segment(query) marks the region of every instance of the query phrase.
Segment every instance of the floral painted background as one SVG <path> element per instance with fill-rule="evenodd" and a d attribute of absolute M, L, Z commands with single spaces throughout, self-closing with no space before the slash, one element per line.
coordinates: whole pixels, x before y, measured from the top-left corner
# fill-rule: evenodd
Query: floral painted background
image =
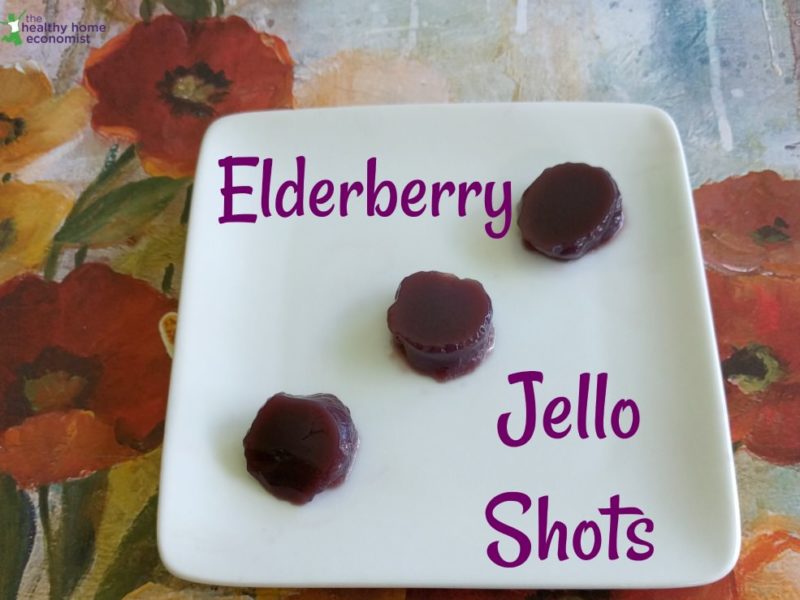
<path fill-rule="evenodd" d="M 0 598 L 203 598 L 448 600 L 589 598 L 598 599 L 755 600 L 800 598 L 800 114 L 800 4 L 795 0 L 608 0 L 580 1 L 498 0 L 311 1 L 303 0 L 10 0 L 0 3 L 0 487 Z M 412 102 L 530 101 L 546 99 L 640 102 L 658 105 L 674 115 L 684 140 L 693 182 L 727 394 L 742 506 L 743 551 L 736 569 L 720 582 L 699 589 L 611 592 L 372 590 L 230 590 L 193 585 L 170 576 L 157 559 L 155 531 L 159 457 L 193 172 L 201 135 L 214 117 L 243 110 Z M 30 41 L 10 24 L 65 26 L 48 41 Z M 64 39 L 74 30 L 85 38 Z"/>

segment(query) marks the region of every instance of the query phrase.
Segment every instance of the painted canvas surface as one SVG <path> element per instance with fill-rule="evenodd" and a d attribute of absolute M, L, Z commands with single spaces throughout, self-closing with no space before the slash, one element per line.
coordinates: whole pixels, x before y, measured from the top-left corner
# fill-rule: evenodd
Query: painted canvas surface
<path fill-rule="evenodd" d="M 800 597 L 800 268 L 800 4 L 795 0 L 609 0 L 588 2 L 519 0 L 290 2 L 275 0 L 6 0 L 0 8 L 0 598 L 89 598 L 440 599 L 782 600 Z M 693 185 L 729 409 L 743 520 L 743 551 L 734 572 L 712 586 L 677 591 L 260 590 L 211 588 L 180 581 L 166 572 L 157 555 L 155 529 L 159 461 L 193 175 L 200 139 L 213 118 L 240 111 L 372 104 L 540 100 L 634 101 L 662 107 L 674 117 L 684 141 Z"/>

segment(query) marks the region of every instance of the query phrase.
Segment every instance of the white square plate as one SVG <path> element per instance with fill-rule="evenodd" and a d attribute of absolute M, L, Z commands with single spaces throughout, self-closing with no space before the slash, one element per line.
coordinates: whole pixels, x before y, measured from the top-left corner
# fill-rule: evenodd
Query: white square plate
<path fill-rule="evenodd" d="M 686 167 L 676 128 L 665 113 L 646 106 L 594 104 L 501 104 L 382 107 L 254 113 L 222 118 L 210 128 L 203 143 L 195 184 L 163 458 L 158 536 L 162 560 L 173 573 L 189 580 L 241 586 L 576 587 L 643 587 L 697 585 L 717 579 L 733 567 L 739 548 L 738 509 L 725 406 Z M 472 201 L 462 219 L 453 203 L 442 202 L 442 216 L 368 218 L 362 202 L 351 200 L 349 216 L 260 217 L 255 224 L 221 223 L 223 174 L 217 160 L 230 155 L 274 158 L 272 200 L 278 183 L 295 175 L 295 156 L 307 157 L 306 190 L 317 180 L 364 181 L 366 160 L 378 157 L 378 178 L 396 181 L 512 181 L 515 206 L 523 190 L 544 168 L 563 162 L 584 162 L 604 167 L 616 178 L 623 196 L 626 225 L 613 241 L 573 263 L 554 262 L 523 248 L 515 220 L 508 235 L 496 241 L 486 236 L 484 203 Z M 333 392 L 350 407 L 362 442 L 348 481 L 299 508 L 271 497 L 245 471 L 241 440 L 264 399 L 279 391 L 300 394 Z M 401 278 L 418 270 L 438 270 L 481 280 L 494 302 L 495 350 L 474 373 L 443 384 L 411 371 L 393 348 L 384 318 Z M 563 439 L 545 438 L 539 425 L 531 443 L 515 449 L 501 444 L 496 429 L 499 415 L 512 410 L 514 427 L 521 431 L 522 386 L 508 384 L 508 374 L 524 369 L 544 372 L 544 383 L 537 386 L 538 418 L 546 401 L 565 394 L 573 402 L 572 433 Z M 642 415 L 639 431 L 632 439 L 578 437 L 574 418 L 579 375 L 608 372 L 608 410 L 620 398 L 634 398 Z M 549 520 L 565 521 L 571 533 L 581 520 L 595 519 L 603 534 L 600 555 L 581 561 L 569 545 L 567 560 L 537 558 L 537 497 L 549 496 Z M 619 560 L 608 558 L 609 519 L 598 512 L 615 494 L 654 521 L 653 533 L 637 532 L 655 547 L 651 559 L 636 562 L 625 557 L 627 516 L 619 526 Z M 487 546 L 496 541 L 509 561 L 518 552 L 517 542 L 487 525 L 486 503 L 505 490 L 524 492 L 534 503 L 524 516 L 518 505 L 504 504 L 496 516 L 533 539 L 533 556 L 518 568 L 500 568 L 487 558 Z M 234 184 L 254 186 L 254 196 L 236 196 L 235 212 L 260 213 L 261 168 L 236 167 Z"/>

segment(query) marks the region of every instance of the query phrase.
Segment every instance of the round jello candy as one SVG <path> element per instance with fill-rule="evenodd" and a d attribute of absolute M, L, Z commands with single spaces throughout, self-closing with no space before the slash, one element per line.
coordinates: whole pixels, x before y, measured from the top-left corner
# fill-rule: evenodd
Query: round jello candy
<path fill-rule="evenodd" d="M 471 279 L 461 279 L 452 274 L 431 271 L 414 273 L 402 280 L 396 293 L 395 301 L 388 310 L 387 321 L 395 342 L 403 352 L 408 363 L 417 371 L 440 380 L 450 379 L 473 370 L 492 348 L 494 337 L 492 302 L 481 283 Z"/>
<path fill-rule="evenodd" d="M 323 393 L 304 396 L 278 393 L 268 399 L 256 416 L 243 441 L 248 472 L 267 490 L 278 498 L 297 504 L 304 504 L 312 500 L 316 494 L 342 483 L 349 472 L 358 444 L 358 435 L 349 410 L 335 395 Z"/>
<path fill-rule="evenodd" d="M 523 193 L 518 223 L 525 243 L 535 250 L 550 257 L 563 260 L 577 259 L 611 238 L 618 232 L 623 223 L 622 199 L 617 184 L 606 170 L 581 163 L 564 163 L 545 170 Z"/>

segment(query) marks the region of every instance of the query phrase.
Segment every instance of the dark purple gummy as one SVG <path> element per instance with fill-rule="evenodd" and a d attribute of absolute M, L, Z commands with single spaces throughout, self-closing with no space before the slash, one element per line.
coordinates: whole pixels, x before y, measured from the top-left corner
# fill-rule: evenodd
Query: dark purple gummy
<path fill-rule="evenodd" d="M 247 470 L 267 490 L 278 498 L 297 504 L 305 504 L 321 491 L 341 484 L 349 472 L 358 444 L 358 435 L 349 410 L 336 396 L 324 393 L 305 396 L 278 393 L 268 399 L 255 418 L 243 441 Z"/>
<path fill-rule="evenodd" d="M 518 223 L 525 243 L 535 250 L 550 257 L 563 260 L 577 259 L 610 239 L 619 231 L 623 223 L 622 200 L 617 184 L 606 170 L 581 163 L 565 163 L 546 169 L 523 193 Z"/>
<path fill-rule="evenodd" d="M 397 290 L 394 304 L 388 309 L 387 322 L 395 342 L 404 353 L 408 363 L 416 370 L 440 380 L 446 380 L 472 371 L 492 348 L 494 337 L 491 300 L 480 282 L 470 279 L 461 279 L 451 274 L 430 271 L 414 273 L 403 280 Z"/>

